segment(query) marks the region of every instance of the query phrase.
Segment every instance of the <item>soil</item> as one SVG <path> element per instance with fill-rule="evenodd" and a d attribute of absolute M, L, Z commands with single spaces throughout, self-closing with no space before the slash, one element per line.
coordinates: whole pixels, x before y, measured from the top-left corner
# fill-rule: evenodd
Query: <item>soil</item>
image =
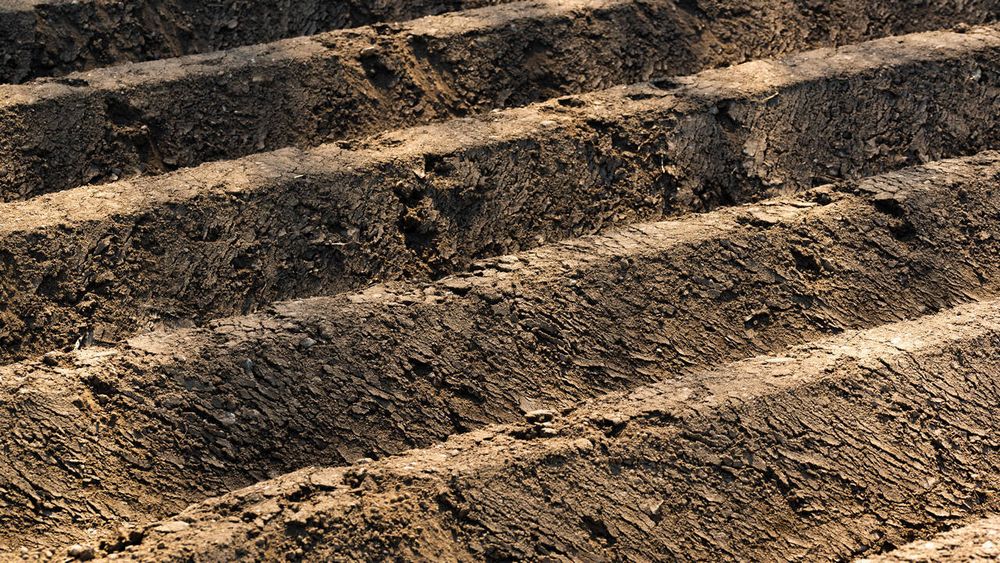
<path fill-rule="evenodd" d="M 319 0 L 198 2 L 189 0 L 152 0 L 141 2 L 127 2 L 119 0 L 4 0 L 0 5 L 0 82 L 17 82 L 45 75 L 62 75 L 75 71 L 129 62 L 153 60 L 232 48 L 335 29 L 356 27 L 375 23 L 400 21 L 449 11 L 469 9 L 495 4 L 501 0 L 343 0 L 324 2 Z"/>
<path fill-rule="evenodd" d="M 1000 31 L 989 26 L 962 33 L 931 33 L 714 70 L 674 81 L 669 88 L 648 84 L 608 90 L 468 119 L 401 131 L 345 145 L 275 152 L 149 178 L 78 189 L 0 207 L 6 222 L 0 229 L 0 357 L 10 362 L 59 348 L 116 342 L 136 331 L 161 326 L 186 326 L 227 315 L 248 313 L 276 300 L 326 295 L 392 279 L 432 279 L 466 269 L 472 261 L 633 222 L 790 193 L 843 178 L 856 178 L 928 160 L 980 151 L 1000 140 L 1000 114 Z"/>
<path fill-rule="evenodd" d="M 699 71 L 703 68 L 808 48 L 876 37 L 910 27 L 924 2 L 856 1 L 821 18 L 797 3 L 759 0 L 750 9 L 743 0 L 722 3 L 709 13 L 671 0 L 560 0 L 510 4 L 428 18 L 392 26 L 358 28 L 205 55 L 115 67 L 29 85 L 0 87 L 0 199 L 13 199 L 141 174 L 152 174 L 289 146 L 304 147 L 454 117 L 627 83 Z M 947 10 L 918 20 L 932 28 L 965 20 Z M 867 25 L 859 15 L 869 13 L 882 25 Z"/>
<path fill-rule="evenodd" d="M 1000 517 L 991 516 L 935 536 L 927 540 L 919 540 L 884 555 L 863 559 L 858 563 L 933 563 L 985 562 L 996 561 L 1000 555 Z"/>
<path fill-rule="evenodd" d="M 995 181 L 1000 172 L 1000 159 L 990 154 L 812 191 L 803 199 L 769 201 L 668 222 L 648 224 L 478 263 L 468 273 L 420 286 L 404 283 L 375 286 L 360 293 L 279 304 L 262 314 L 219 321 L 209 328 L 159 333 L 133 339 L 123 348 L 47 355 L 42 362 L 15 364 L 0 372 L 2 387 L 0 421 L 9 430 L 2 443 L 10 461 L 0 472 L 7 483 L 0 528 L 18 531 L 8 542 L 26 542 L 75 533 L 73 523 L 99 527 L 162 516 L 193 501 L 322 460 L 326 465 L 384 456 L 542 408 L 568 408 L 579 400 L 656 381 L 662 374 L 777 350 L 808 339 L 917 316 L 992 294 L 1000 278 Z"/>
<path fill-rule="evenodd" d="M 317 562 L 348 554 L 367 560 L 628 560 L 661 561 L 714 560 L 842 560 L 909 540 L 915 528 L 934 528 L 941 520 L 999 508 L 1000 478 L 1000 423 L 991 406 L 1000 388 L 996 359 L 1000 342 L 1000 305 L 987 301 L 919 320 L 841 336 L 785 352 L 674 378 L 668 371 L 657 384 L 560 412 L 532 413 L 524 423 L 465 434 L 437 446 L 381 461 L 334 469 L 308 469 L 198 505 L 132 536 L 133 545 L 119 559 L 170 561 L 258 559 L 277 560 L 288 554 Z"/>
<path fill-rule="evenodd" d="M 996 0 L 454 0 L 315 2 L 0 0 L 0 83 L 0 149 L 0 535 L 0 560 L 275 561 L 382 560 L 503 561 L 899 561 L 992 559 L 1000 494 L 1000 151 L 1000 3 Z"/>

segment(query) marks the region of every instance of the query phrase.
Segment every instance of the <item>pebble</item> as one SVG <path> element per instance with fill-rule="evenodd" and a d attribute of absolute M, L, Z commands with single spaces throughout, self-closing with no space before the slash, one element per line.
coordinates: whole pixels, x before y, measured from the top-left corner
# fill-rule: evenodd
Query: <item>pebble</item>
<path fill-rule="evenodd" d="M 471 289 L 472 285 L 468 279 L 461 277 L 454 277 L 446 279 L 441 282 L 442 287 L 459 295 L 463 295 Z"/>
<path fill-rule="evenodd" d="M 68 556 L 79 561 L 88 561 L 94 558 L 95 554 L 92 547 L 78 544 L 75 544 L 68 549 Z"/>
<path fill-rule="evenodd" d="M 751 224 L 760 227 L 768 227 L 776 225 L 780 223 L 780 219 L 774 215 L 773 215 L 761 210 L 751 210 L 748 214 L 750 217 Z"/>
<path fill-rule="evenodd" d="M 154 531 L 164 533 L 175 533 L 184 531 L 190 528 L 190 524 L 182 521 L 170 521 L 161 524 L 152 529 Z"/>
<path fill-rule="evenodd" d="M 528 422 L 538 424 L 552 421 L 555 417 L 555 413 L 550 410 L 535 410 L 525 414 L 525 417 Z"/>

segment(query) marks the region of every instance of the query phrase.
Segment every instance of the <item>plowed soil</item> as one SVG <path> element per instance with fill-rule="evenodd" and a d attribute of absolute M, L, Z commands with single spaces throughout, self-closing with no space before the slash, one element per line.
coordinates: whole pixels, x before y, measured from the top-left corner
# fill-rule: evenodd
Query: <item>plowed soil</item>
<path fill-rule="evenodd" d="M 0 358 L 16 360 L 64 346 L 119 341 L 138 329 L 189 324 L 252 311 L 275 300 L 333 293 L 391 279 L 429 279 L 466 269 L 473 260 L 537 246 L 541 242 L 594 233 L 606 227 L 742 202 L 991 147 L 1000 136 L 1000 32 L 982 27 L 966 33 L 922 34 L 719 70 L 671 81 L 669 88 L 650 84 L 604 91 L 465 120 L 397 132 L 345 146 L 328 145 L 308 151 L 288 150 L 205 166 L 168 175 L 73 190 L 0 208 L 9 221 L 0 227 L 1 288 L 6 299 L 0 302 Z"/>
<path fill-rule="evenodd" d="M 13 82 L 51 74 L 59 75 L 74 71 L 126 62 L 159 59 L 260 43 L 333 29 L 354 27 L 379 22 L 392 22 L 454 10 L 470 9 L 499 3 L 503 0 L 343 0 L 323 2 L 317 0 L 192 2 L 184 0 L 152 0 L 141 2 L 124 2 L 104 0 L 4 0 L 0 5 L 0 62 L 4 63 L 0 81 Z"/>
<path fill-rule="evenodd" d="M 403 561 L 955 561 L 1000 559 L 996 520 L 1000 505 L 1000 26 L 996 0 L 750 0 L 465 0 L 237 1 L 0 0 L 0 275 L 0 561 Z"/>
<path fill-rule="evenodd" d="M 787 33 L 803 15 L 786 3 L 761 2 L 756 9 L 725 7 L 717 18 L 696 10 L 693 16 L 670 0 L 561 0 L 557 2 L 523 2 L 419 20 L 395 28 L 367 27 L 212 54 L 110 68 L 28 85 L 0 87 L 0 198 L 11 199 L 144 173 L 152 173 L 289 146 L 312 145 L 445 118 L 471 114 L 631 82 L 693 72 L 714 65 L 881 35 L 879 26 L 856 29 L 859 13 L 848 10 L 836 17 L 808 20 L 826 23 L 820 29 Z M 910 21 L 914 13 L 908 2 L 860 2 L 859 11 L 878 10 L 881 22 Z M 920 21 L 962 21 L 944 14 Z"/>
<path fill-rule="evenodd" d="M 196 506 L 149 530 L 125 558 L 159 560 L 277 558 L 300 551 L 319 561 L 345 553 L 427 560 L 594 559 L 688 560 L 716 558 L 750 560 L 843 558 L 907 538 L 914 527 L 933 526 L 938 518 L 998 507 L 1000 429 L 990 401 L 1000 390 L 1000 376 L 995 361 L 1000 335 L 1000 309 L 989 301 L 912 322 L 856 333 L 713 370 L 696 372 L 560 413 L 533 413 L 533 423 L 474 432 L 429 449 L 342 469 L 309 469 Z"/>
<path fill-rule="evenodd" d="M 103 523 L 137 519 L 324 458 L 332 464 L 385 455 L 494 422 L 508 421 L 537 408 L 566 407 L 581 399 L 655 380 L 665 367 L 678 370 L 787 346 L 810 337 L 914 316 L 994 293 L 998 278 L 995 188 L 1000 166 L 992 154 L 808 192 L 805 199 L 779 200 L 663 223 L 651 224 L 476 264 L 474 272 L 426 286 L 380 285 L 358 294 L 282 304 L 264 315 L 220 321 L 213 328 L 144 336 L 117 350 L 46 356 L 42 362 L 13 365 L 4 373 L 10 466 L 1 470 L 10 483 L 8 512 L 22 541 L 31 527 L 43 535 L 65 533 L 61 520 Z M 34 431 L 45 428 L 42 444 Z"/>

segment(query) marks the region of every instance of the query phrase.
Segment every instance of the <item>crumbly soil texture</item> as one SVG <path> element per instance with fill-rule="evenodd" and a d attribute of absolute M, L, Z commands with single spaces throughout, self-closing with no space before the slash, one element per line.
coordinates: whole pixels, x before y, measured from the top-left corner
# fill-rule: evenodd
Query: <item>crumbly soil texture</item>
<path fill-rule="evenodd" d="M 998 30 L 988 26 L 961 33 L 927 33 L 741 65 L 659 83 L 609 89 L 467 119 L 393 132 L 347 145 L 277 151 L 156 176 L 70 190 L 0 207 L 9 223 L 0 226 L 0 292 L 0 358 L 12 361 L 66 347 L 119 341 L 135 331 L 157 326 L 179 326 L 254 311 L 274 301 L 350 290 L 391 279 L 427 280 L 466 270 L 473 261 L 618 226 L 691 211 L 703 211 L 988 148 L 1000 137 L 1000 40 Z"/>
<path fill-rule="evenodd" d="M 0 199 L 7 200 L 140 174 L 152 174 L 289 146 L 303 147 L 358 137 L 395 128 L 468 115 L 627 83 L 693 73 L 708 67 L 734 64 L 811 48 L 845 44 L 908 31 L 929 30 L 984 20 L 998 9 L 997 0 L 945 1 L 931 8 L 924 0 L 841 0 L 829 3 L 728 0 L 707 5 L 675 0 L 549 0 L 501 4 L 386 26 L 365 26 L 202 55 L 117 66 L 24 85 L 0 86 Z"/>
<path fill-rule="evenodd" d="M 329 30 L 405 20 L 449 11 L 469 9 L 500 3 L 504 0 L 336 0 L 258 0 L 251 2 L 228 0 L 209 2 L 185 0 L 152 0 L 141 2 L 114 0 L 6 0 L 0 4 L 0 82 L 19 82 L 41 76 L 62 75 L 75 71 L 124 63 L 168 58 L 272 41 Z"/>
<path fill-rule="evenodd" d="M 1000 2 L 993 0 L 606 0 L 236 1 L 0 0 L 0 264 L 0 561 L 382 561 L 990 561 L 1000 556 L 1000 137 Z"/>

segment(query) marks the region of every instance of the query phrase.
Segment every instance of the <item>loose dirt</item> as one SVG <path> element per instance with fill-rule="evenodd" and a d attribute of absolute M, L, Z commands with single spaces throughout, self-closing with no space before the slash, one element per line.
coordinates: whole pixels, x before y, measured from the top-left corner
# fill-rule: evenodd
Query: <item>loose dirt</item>
<path fill-rule="evenodd" d="M 993 145 L 1000 136 L 1000 33 L 992 27 L 963 33 L 921 34 L 707 72 L 660 86 L 646 84 L 553 101 L 473 120 L 462 120 L 389 134 L 347 146 L 328 145 L 308 151 L 287 150 L 150 178 L 72 190 L 0 208 L 7 221 L 0 228 L 0 291 L 0 358 L 12 361 L 62 347 L 117 341 L 145 328 L 202 323 L 210 318 L 250 312 L 275 300 L 329 294 L 392 279 L 429 279 L 466 269 L 474 259 L 508 253 L 622 224 L 732 204 L 895 169 L 921 161 L 974 152 Z"/>
<path fill-rule="evenodd" d="M 827 560 L 847 558 L 910 539 L 914 528 L 997 508 L 1000 477 L 998 422 L 990 405 L 1000 389 L 1000 375 L 995 360 L 1000 339 L 1000 307 L 988 301 L 911 322 L 856 333 L 717 369 L 697 372 L 560 413 L 533 413 L 527 423 L 478 431 L 387 460 L 338 469 L 308 469 L 195 506 L 137 536 L 123 558 L 167 561 L 281 558 L 290 553 L 316 560 L 363 553 L 365 559 L 391 558 L 437 560 L 599 559 L 678 560 Z"/>
<path fill-rule="evenodd" d="M 0 561 L 467 560 L 805 561 L 994 559 L 995 516 L 1000 512 L 1000 197 L 1000 4 L 995 0 L 466 0 L 236 1 L 0 0 L 0 83 L 0 138 L 0 511 Z"/>
<path fill-rule="evenodd" d="M 655 381 L 661 374 L 771 351 L 828 334 L 917 316 L 995 293 L 1000 236 L 996 228 L 995 183 L 1000 164 L 993 154 L 914 169 L 808 193 L 805 199 L 777 200 L 563 243 L 474 265 L 472 272 L 427 285 L 391 284 L 344 296 L 283 303 L 260 315 L 219 321 L 209 328 L 148 335 L 118 349 L 47 355 L 42 362 L 16 364 L 0 371 L 2 424 L 10 430 L 2 442 L 11 462 L 0 474 L 8 482 L 2 528 L 19 530 L 8 542 L 72 534 L 71 522 L 95 525 L 148 520 L 197 500 L 323 459 L 332 464 L 391 454 L 541 408 L 567 408 L 582 399 Z"/>

